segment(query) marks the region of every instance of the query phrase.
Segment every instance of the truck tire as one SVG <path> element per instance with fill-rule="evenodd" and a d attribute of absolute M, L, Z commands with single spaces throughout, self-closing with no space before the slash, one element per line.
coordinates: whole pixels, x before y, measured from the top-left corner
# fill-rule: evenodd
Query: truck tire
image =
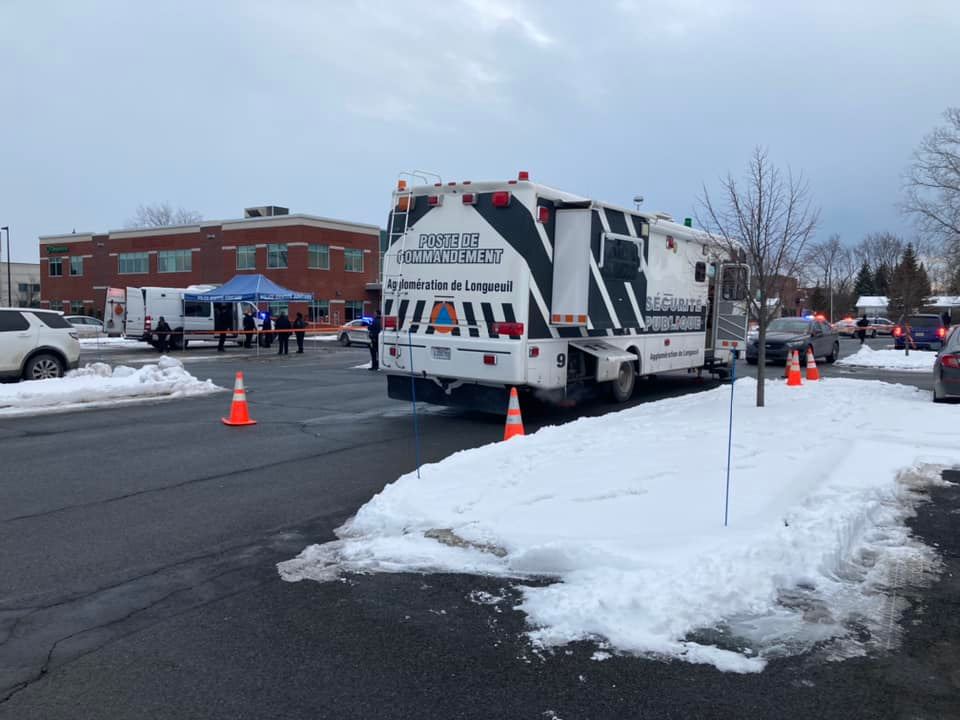
<path fill-rule="evenodd" d="M 610 392 L 613 400 L 618 403 L 625 403 L 632 397 L 635 386 L 636 376 L 633 362 L 623 362 L 620 366 L 617 378 L 609 382 Z"/>
<path fill-rule="evenodd" d="M 23 374 L 24 380 L 37 380 L 57 378 L 62 377 L 64 373 L 64 364 L 57 356 L 47 353 L 41 353 L 34 356 L 26 363 Z"/>

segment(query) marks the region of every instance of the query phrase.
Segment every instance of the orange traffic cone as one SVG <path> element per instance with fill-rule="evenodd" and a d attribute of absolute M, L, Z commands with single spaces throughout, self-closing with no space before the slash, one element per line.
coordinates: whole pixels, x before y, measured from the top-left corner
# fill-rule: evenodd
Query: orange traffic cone
<path fill-rule="evenodd" d="M 516 436 L 525 436 L 516 388 L 511 388 L 506 420 L 504 436 L 504 440 L 508 440 Z"/>
<path fill-rule="evenodd" d="M 819 381 L 820 377 L 818 369 L 816 365 L 812 350 L 808 347 L 806 359 L 806 381 Z"/>
<path fill-rule="evenodd" d="M 794 350 L 791 359 L 789 373 L 787 380 L 787 386 L 798 386 L 802 385 L 798 351 Z"/>
<path fill-rule="evenodd" d="M 248 406 L 245 394 L 243 378 L 243 373 L 238 371 L 236 374 L 235 386 L 229 418 L 221 418 L 224 424 L 232 426 L 243 426 L 256 424 L 256 421 L 249 418 Z"/>

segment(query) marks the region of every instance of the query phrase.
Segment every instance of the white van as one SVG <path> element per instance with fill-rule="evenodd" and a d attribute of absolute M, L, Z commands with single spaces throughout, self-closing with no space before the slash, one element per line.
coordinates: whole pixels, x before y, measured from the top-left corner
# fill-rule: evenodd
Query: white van
<path fill-rule="evenodd" d="M 186 348 L 190 340 L 211 340 L 217 337 L 212 333 L 216 328 L 215 318 L 217 312 L 225 312 L 229 318 L 226 335 L 231 338 L 238 338 L 237 330 L 242 329 L 242 316 L 247 310 L 257 313 L 256 304 L 245 301 L 226 303 L 217 303 L 202 301 L 184 301 L 183 294 L 207 292 L 215 286 L 193 286 L 186 288 L 168 288 L 160 287 L 126 288 L 125 333 L 128 338 L 136 339 L 156 345 L 156 336 L 154 329 L 162 316 L 172 330 L 170 341 L 172 350 Z"/>

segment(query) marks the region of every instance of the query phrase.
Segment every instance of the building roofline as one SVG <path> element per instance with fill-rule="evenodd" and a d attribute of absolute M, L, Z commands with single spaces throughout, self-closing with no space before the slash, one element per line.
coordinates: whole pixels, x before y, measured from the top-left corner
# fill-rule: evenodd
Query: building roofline
<path fill-rule="evenodd" d="M 205 228 L 218 227 L 228 230 L 250 227 L 273 227 L 305 224 L 310 226 L 379 235 L 381 230 L 380 226 L 301 213 L 283 215 L 206 221 L 185 225 L 173 225 L 142 228 L 122 228 L 112 229 L 104 233 L 96 233 L 92 232 L 43 235 L 38 238 L 41 245 L 67 241 L 82 242 L 91 240 L 96 235 L 103 235 L 109 238 L 122 238 L 159 235 L 199 233 Z"/>

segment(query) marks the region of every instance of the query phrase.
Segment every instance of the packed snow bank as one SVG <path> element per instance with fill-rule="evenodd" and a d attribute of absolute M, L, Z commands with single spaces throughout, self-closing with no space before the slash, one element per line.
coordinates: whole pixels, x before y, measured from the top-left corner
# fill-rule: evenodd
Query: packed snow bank
<path fill-rule="evenodd" d="M 912 372 L 928 372 L 932 371 L 937 352 L 912 350 L 906 356 L 903 350 L 874 350 L 863 344 L 856 354 L 848 356 L 837 361 L 835 365 Z"/>
<path fill-rule="evenodd" d="M 528 614 L 533 642 L 549 646 L 592 637 L 619 651 L 676 657 L 734 671 L 759 671 L 770 656 L 804 649 L 825 638 L 859 637 L 867 618 L 878 618 L 870 630 L 876 639 L 888 632 L 880 605 L 895 566 L 935 568 L 933 552 L 911 539 L 903 523 L 917 495 L 907 488 L 935 477 L 917 464 L 960 462 L 953 407 L 934 406 L 927 392 L 883 382 L 834 379 L 790 389 L 778 382 L 767 383 L 767 408 L 754 408 L 755 379 L 737 382 L 729 527 L 723 527 L 729 387 L 648 404 L 597 418 L 586 418 L 511 441 L 460 452 L 391 483 L 336 532 L 340 540 L 310 547 L 278 567 L 285 580 L 332 580 L 343 572 L 467 572 L 518 578 L 549 576 L 559 581 L 551 585 L 523 587 L 521 610 Z"/>
<path fill-rule="evenodd" d="M 160 398 L 175 398 L 202 395 L 222 390 L 210 380 L 201 381 L 186 371 L 181 361 L 162 355 L 156 363 L 145 365 L 137 369 L 125 366 L 112 367 L 104 363 L 93 363 L 68 373 L 64 378 L 0 385 L 0 416 L 21 415 L 124 403 Z"/>
<path fill-rule="evenodd" d="M 81 337 L 79 340 L 80 345 L 87 348 L 104 346 L 115 347 L 134 347 L 149 348 L 149 345 L 141 341 L 130 338 L 101 336 L 95 337 Z"/>

